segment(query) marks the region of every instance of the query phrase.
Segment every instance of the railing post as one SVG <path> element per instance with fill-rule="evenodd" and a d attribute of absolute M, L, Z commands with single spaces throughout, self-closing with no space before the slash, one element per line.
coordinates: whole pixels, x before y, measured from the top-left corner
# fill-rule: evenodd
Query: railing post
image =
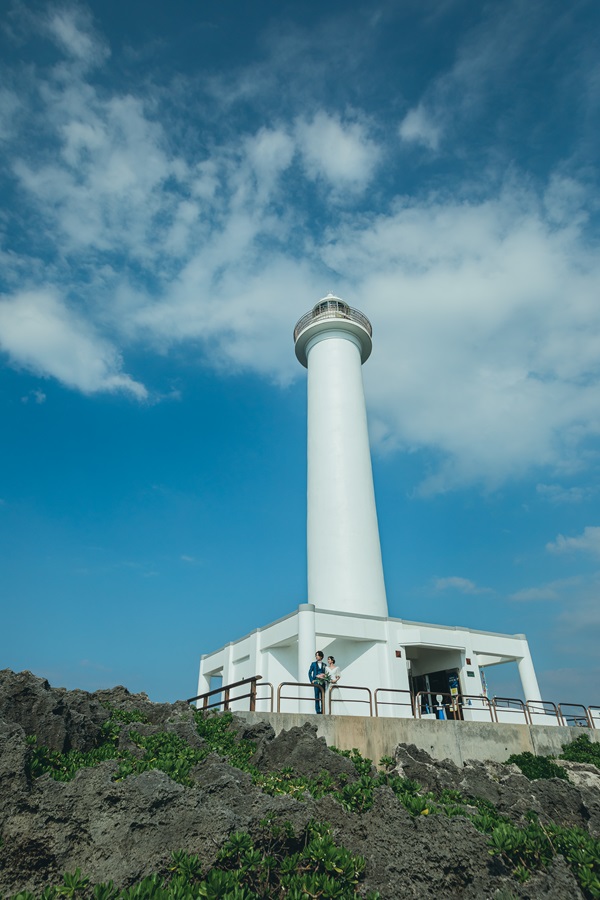
<path fill-rule="evenodd" d="M 224 691 L 224 698 L 223 707 L 224 711 L 228 711 L 229 710 L 230 702 L 230 691 L 229 687 L 226 687 Z"/>
<path fill-rule="evenodd" d="M 256 679 L 252 678 L 251 682 L 250 691 L 250 711 L 253 712 L 256 710 L 256 698 L 257 686 Z"/>

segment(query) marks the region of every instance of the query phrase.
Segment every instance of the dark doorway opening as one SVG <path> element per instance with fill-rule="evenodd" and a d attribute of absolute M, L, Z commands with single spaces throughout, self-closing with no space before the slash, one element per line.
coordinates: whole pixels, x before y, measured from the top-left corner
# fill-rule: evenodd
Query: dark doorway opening
<path fill-rule="evenodd" d="M 419 694 L 419 704 L 421 714 L 438 713 L 439 707 L 443 706 L 445 717 L 449 719 L 461 719 L 459 706 L 452 699 L 461 693 L 458 668 L 453 668 L 415 676 L 411 677 L 411 688 L 414 698 Z M 442 701 L 438 705 L 437 694 L 443 695 Z"/>

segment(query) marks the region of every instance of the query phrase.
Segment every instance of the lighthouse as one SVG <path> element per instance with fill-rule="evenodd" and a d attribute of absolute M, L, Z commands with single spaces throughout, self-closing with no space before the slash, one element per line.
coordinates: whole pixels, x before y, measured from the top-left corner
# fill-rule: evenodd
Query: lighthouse
<path fill-rule="evenodd" d="M 526 637 L 474 630 L 463 626 L 434 624 L 389 617 L 375 499 L 362 370 L 373 349 L 371 322 L 364 314 L 330 292 L 296 323 L 293 334 L 296 357 L 307 370 L 307 596 L 291 609 L 283 607 L 279 618 L 201 657 L 197 695 L 261 675 L 262 693 L 256 709 L 314 714 L 313 688 L 306 684 L 308 668 L 317 648 L 336 657 L 344 675 L 330 696 L 329 710 L 344 715 L 406 717 L 435 717 L 426 698 L 437 696 L 461 698 L 462 718 L 489 722 L 490 711 L 480 699 L 485 692 L 481 669 L 516 661 L 525 699 L 539 702 L 540 694 Z M 404 608 L 415 611 L 422 605 L 415 596 L 402 598 Z"/>
<path fill-rule="evenodd" d="M 318 609 L 386 617 L 388 613 L 375 499 L 362 372 L 362 364 L 370 357 L 372 346 L 372 327 L 367 317 L 330 293 L 298 321 L 294 330 L 295 350 L 299 362 L 308 369 L 307 390 L 308 414 L 307 465 L 307 562 L 308 602 Z"/>

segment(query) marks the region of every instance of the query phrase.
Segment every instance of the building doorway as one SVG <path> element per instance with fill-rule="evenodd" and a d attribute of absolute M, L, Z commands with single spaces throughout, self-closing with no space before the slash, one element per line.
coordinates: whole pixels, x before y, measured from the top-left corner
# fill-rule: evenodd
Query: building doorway
<path fill-rule="evenodd" d="M 414 698 L 419 695 L 419 703 L 421 716 L 426 715 L 437 714 L 440 719 L 439 706 L 443 707 L 445 719 L 462 719 L 458 705 L 452 698 L 457 697 L 461 692 L 458 668 L 452 668 L 414 676 L 411 677 L 411 690 Z M 438 705 L 437 698 L 438 694 L 443 696 L 442 702 Z"/>

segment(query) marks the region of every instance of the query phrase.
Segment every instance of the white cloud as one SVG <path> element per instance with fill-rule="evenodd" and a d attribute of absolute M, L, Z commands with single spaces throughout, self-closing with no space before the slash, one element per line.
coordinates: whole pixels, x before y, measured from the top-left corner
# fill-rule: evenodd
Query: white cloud
<path fill-rule="evenodd" d="M 364 371 L 373 435 L 380 450 L 432 450 L 439 462 L 420 488 L 426 494 L 475 483 L 491 488 L 543 465 L 548 479 L 566 479 L 594 462 L 588 446 L 600 433 L 600 256 L 584 215 L 585 191 L 578 181 L 556 173 L 537 191 L 513 174 L 499 189 L 467 178 L 456 192 L 383 199 L 375 175 L 386 148 L 375 143 L 371 122 L 363 112 L 290 114 L 289 121 L 263 122 L 242 132 L 211 130 L 199 114 L 198 135 L 188 144 L 172 136 L 177 97 L 161 106 L 160 92 L 131 83 L 128 94 L 97 87 L 78 62 L 101 41 L 81 18 L 57 12 L 52 34 L 68 55 L 61 68 L 39 72 L 35 102 L 24 92 L 21 100 L 43 142 L 10 145 L 20 207 L 34 222 L 30 254 L 4 252 L 0 260 L 11 293 L 2 306 L 7 332 L 2 341 L 14 362 L 86 392 L 120 388 L 138 396 L 145 390 L 121 370 L 120 354 L 130 346 L 149 354 L 190 342 L 207 363 L 223 370 L 253 370 L 283 384 L 301 373 L 291 351 L 290 334 L 295 320 L 331 287 L 370 316 L 374 326 L 374 352 Z M 48 334 L 77 336 L 59 353 L 47 348 L 33 329 L 16 325 L 27 303 L 52 324 Z M 411 128 L 429 142 L 442 122 L 425 102 Z M 324 206 L 315 201 L 314 178 L 329 186 Z M 373 181 L 373 200 L 364 192 L 356 209 L 348 201 Z M 539 494 L 554 502 L 567 499 L 550 485 Z M 77 306 L 62 301 L 75 283 L 81 299 Z M 485 53 L 472 58 L 484 67 Z M 188 84 L 180 92 L 189 101 Z"/>
<path fill-rule="evenodd" d="M 401 125 L 403 139 L 419 142 L 431 149 L 437 149 L 442 135 L 448 140 L 462 136 L 462 129 L 491 107 L 498 108 L 498 98 L 514 87 L 515 70 L 528 63 L 531 53 L 536 51 L 539 40 L 540 29 L 544 27 L 546 10 L 542 4 L 511 2 L 488 7 L 473 26 L 465 30 L 461 39 L 456 42 L 453 62 L 425 87 L 420 99 L 409 112 Z M 512 105 L 519 101 L 515 98 Z"/>
<path fill-rule="evenodd" d="M 529 602 L 561 600 L 566 603 L 575 595 L 579 597 L 581 593 L 589 589 L 590 579 L 579 575 L 575 575 L 568 578 L 556 580 L 539 585 L 521 589 L 509 595 L 508 599 L 517 602 Z"/>
<path fill-rule="evenodd" d="M 596 526 L 586 526 L 582 534 L 574 537 L 569 537 L 559 534 L 554 542 L 550 542 L 546 545 L 546 549 L 552 553 L 559 554 L 577 552 L 584 552 L 596 556 L 600 556 L 600 527 Z"/>
<path fill-rule="evenodd" d="M 0 301 L 0 349 L 7 353 L 14 364 L 38 374 L 53 377 L 68 386 L 89 394 L 101 391 L 124 391 L 141 400 L 147 396 L 146 388 L 122 372 L 120 356 L 113 346 L 95 334 L 89 323 L 67 308 L 53 292 L 49 289 L 25 292 Z"/>
<path fill-rule="evenodd" d="M 536 486 L 536 492 L 543 498 L 553 504 L 578 504 L 593 496 L 595 492 L 595 488 L 578 486 L 568 487 L 564 487 L 559 484 L 543 484 L 541 483 Z"/>
<path fill-rule="evenodd" d="M 105 44 L 94 32 L 89 12 L 82 6 L 55 7 L 49 15 L 45 23 L 48 33 L 57 44 L 68 56 L 87 67 L 102 62 L 110 54 Z"/>
<path fill-rule="evenodd" d="M 167 156 L 164 146 L 166 140 L 162 127 L 148 119 L 143 101 L 130 95 L 102 97 L 86 83 L 73 80 L 66 85 L 49 81 L 40 84 L 40 88 L 46 107 L 46 126 L 60 145 L 60 153 L 48 164 L 43 156 L 39 162 L 29 153 L 15 159 L 13 166 L 16 177 L 42 215 L 53 243 L 68 252 L 85 253 L 91 250 L 110 252 L 118 248 L 136 258 L 147 260 L 153 252 L 155 243 L 170 227 L 179 210 L 179 196 L 166 186 L 169 179 L 173 185 L 185 168 L 176 155 Z"/>
<path fill-rule="evenodd" d="M 337 188 L 364 188 L 371 179 L 380 157 L 380 150 L 369 136 L 365 125 L 357 121 L 342 121 L 340 117 L 320 111 L 310 119 L 299 119 L 296 123 L 296 135 L 303 158 L 304 166 L 307 176 L 312 179 L 324 178 Z"/>
<path fill-rule="evenodd" d="M 185 563 L 189 565 L 201 565 L 201 560 L 194 556 L 189 555 L 185 554 L 180 554 L 180 560 Z"/>
<path fill-rule="evenodd" d="M 21 402 L 27 404 L 31 399 L 36 405 L 40 405 L 46 402 L 47 396 L 43 391 L 35 389 L 31 391 L 26 395 L 21 398 Z"/>
<path fill-rule="evenodd" d="M 508 599 L 516 602 L 549 601 L 558 600 L 559 596 L 558 591 L 547 584 L 546 586 L 528 588 L 517 591 L 510 595 Z"/>
<path fill-rule="evenodd" d="M 429 447 L 439 449 L 443 462 L 422 487 L 423 492 L 443 491 L 471 481 L 482 481 L 490 487 L 539 465 L 570 471 L 582 464 L 581 441 L 600 432 L 600 312 L 595 301 L 600 284 L 600 266 L 595 249 L 587 248 L 576 227 L 557 228 L 545 221 L 533 194 L 508 184 L 499 196 L 468 203 L 439 198 L 398 202 L 393 213 L 337 226 L 323 252 L 329 267 L 343 274 L 348 290 L 346 297 L 370 316 L 374 325 L 374 351 L 364 373 L 371 413 L 380 420 L 388 449 Z"/>
<path fill-rule="evenodd" d="M 600 668 L 595 664 L 595 660 L 589 658 L 589 664 L 572 667 L 565 667 L 554 669 L 549 669 L 538 673 L 543 684 L 543 692 L 544 696 L 555 698 L 557 702 L 563 702 L 566 697 L 572 702 L 595 705 L 597 701 L 596 685 L 600 684 Z M 565 704 L 568 711 L 569 704 Z"/>
<path fill-rule="evenodd" d="M 261 129 L 247 140 L 245 148 L 248 161 L 258 177 L 268 181 L 271 186 L 274 180 L 290 165 L 295 151 L 293 140 L 284 128 Z"/>
<path fill-rule="evenodd" d="M 600 592 L 597 585 L 595 592 L 575 603 L 570 603 L 567 608 L 562 611 L 559 622 L 566 631 L 577 634 L 580 638 L 594 643 L 595 657 L 597 661 L 597 642 L 600 635 Z"/>
<path fill-rule="evenodd" d="M 437 150 L 441 134 L 441 130 L 440 126 L 435 124 L 430 114 L 427 113 L 420 103 L 418 106 L 408 112 L 399 127 L 399 132 L 401 139 L 407 142 L 419 143 L 432 150 Z"/>
<path fill-rule="evenodd" d="M 472 595 L 477 594 L 490 593 L 492 589 L 485 587 L 479 587 L 472 581 L 462 577 L 451 576 L 447 577 L 434 579 L 434 588 L 439 591 L 452 590 L 456 590 L 463 594 L 468 594 Z"/>

